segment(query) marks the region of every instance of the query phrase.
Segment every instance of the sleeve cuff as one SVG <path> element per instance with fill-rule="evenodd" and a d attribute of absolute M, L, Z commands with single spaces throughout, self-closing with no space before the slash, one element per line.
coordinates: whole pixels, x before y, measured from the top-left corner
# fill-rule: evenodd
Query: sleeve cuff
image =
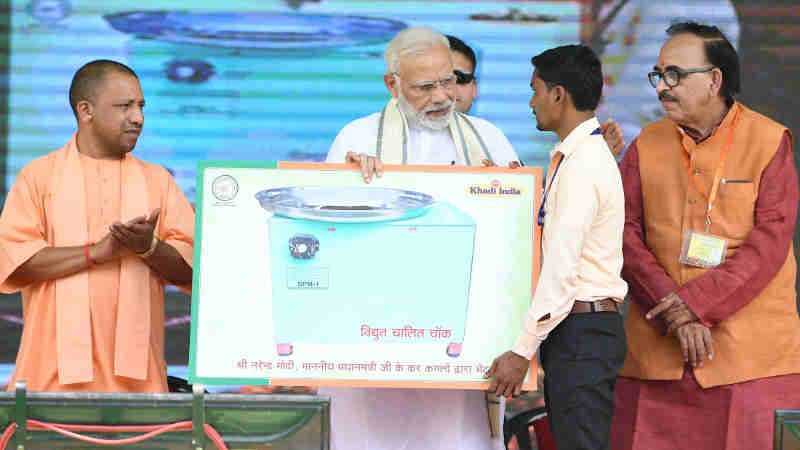
<path fill-rule="evenodd" d="M 168 239 L 161 242 L 168 244 L 174 248 L 181 256 L 188 265 L 193 268 L 193 261 L 194 251 L 193 246 L 183 241 L 175 239 Z M 192 283 L 185 285 L 175 285 L 178 289 L 188 295 L 192 296 Z"/>
<path fill-rule="evenodd" d="M 706 311 L 700 311 L 698 307 L 699 305 L 699 299 L 691 293 L 691 283 L 686 283 L 677 290 L 675 292 L 686 305 L 698 318 L 702 324 L 710 328 L 716 324 L 709 321 L 706 317 Z"/>
<path fill-rule="evenodd" d="M 516 354 L 523 357 L 528 360 L 532 360 L 537 352 L 542 341 L 538 336 L 532 335 L 526 331 L 523 330 L 512 347 L 511 351 Z"/>
<path fill-rule="evenodd" d="M 17 246 L 14 250 L 13 256 L 6 252 L 7 262 L 3 264 L 2 273 L 0 273 L 0 293 L 14 293 L 26 287 L 25 285 L 11 282 L 9 278 L 18 268 L 40 251 L 49 246 L 44 240 L 35 240 L 22 243 L 14 244 Z"/>

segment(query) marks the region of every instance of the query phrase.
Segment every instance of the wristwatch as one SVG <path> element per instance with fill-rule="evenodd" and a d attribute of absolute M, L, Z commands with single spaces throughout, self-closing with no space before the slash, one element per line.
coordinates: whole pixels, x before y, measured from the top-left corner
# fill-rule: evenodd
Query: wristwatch
<path fill-rule="evenodd" d="M 137 253 L 138 256 L 144 259 L 145 259 L 151 256 L 155 251 L 159 241 L 154 233 L 152 237 L 152 240 L 150 246 L 146 251 L 141 253 Z"/>

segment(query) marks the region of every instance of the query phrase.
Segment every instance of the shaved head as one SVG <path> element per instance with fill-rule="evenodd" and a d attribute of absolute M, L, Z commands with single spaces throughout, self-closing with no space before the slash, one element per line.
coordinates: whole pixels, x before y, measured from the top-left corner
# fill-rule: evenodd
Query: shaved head
<path fill-rule="evenodd" d="M 82 101 L 91 101 L 97 94 L 109 73 L 117 73 L 133 77 L 138 80 L 138 77 L 134 71 L 126 65 L 110 60 L 96 60 L 88 63 L 81 67 L 75 74 L 72 80 L 69 92 L 69 99 L 73 112 L 77 119 L 77 104 Z"/>

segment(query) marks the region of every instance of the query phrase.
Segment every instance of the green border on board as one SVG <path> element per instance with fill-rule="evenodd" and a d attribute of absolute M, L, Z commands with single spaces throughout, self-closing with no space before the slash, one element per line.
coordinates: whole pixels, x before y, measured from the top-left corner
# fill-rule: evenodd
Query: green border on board
<path fill-rule="evenodd" d="M 200 160 L 197 165 L 195 217 L 194 252 L 191 311 L 190 351 L 189 358 L 189 382 L 194 383 L 198 382 L 217 385 L 269 385 L 269 379 L 248 378 L 244 379 L 234 378 L 202 378 L 196 376 L 197 330 L 199 307 L 198 295 L 200 291 L 199 285 L 200 262 L 202 251 L 202 214 L 204 199 L 203 195 L 204 187 L 203 181 L 205 169 L 210 168 L 247 168 L 278 169 L 278 162 L 226 161 L 212 161 Z"/>

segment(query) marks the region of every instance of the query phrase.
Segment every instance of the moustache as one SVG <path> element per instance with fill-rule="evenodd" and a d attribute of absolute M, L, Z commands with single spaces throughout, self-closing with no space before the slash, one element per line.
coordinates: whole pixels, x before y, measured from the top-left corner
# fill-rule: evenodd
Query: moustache
<path fill-rule="evenodd" d="M 444 109 L 448 109 L 455 103 L 452 101 L 448 101 L 437 104 L 434 104 L 425 108 L 422 113 L 426 113 L 435 111 L 439 111 Z"/>
<path fill-rule="evenodd" d="M 677 99 L 666 91 L 663 91 L 658 94 L 658 97 L 659 101 L 677 101 Z"/>

